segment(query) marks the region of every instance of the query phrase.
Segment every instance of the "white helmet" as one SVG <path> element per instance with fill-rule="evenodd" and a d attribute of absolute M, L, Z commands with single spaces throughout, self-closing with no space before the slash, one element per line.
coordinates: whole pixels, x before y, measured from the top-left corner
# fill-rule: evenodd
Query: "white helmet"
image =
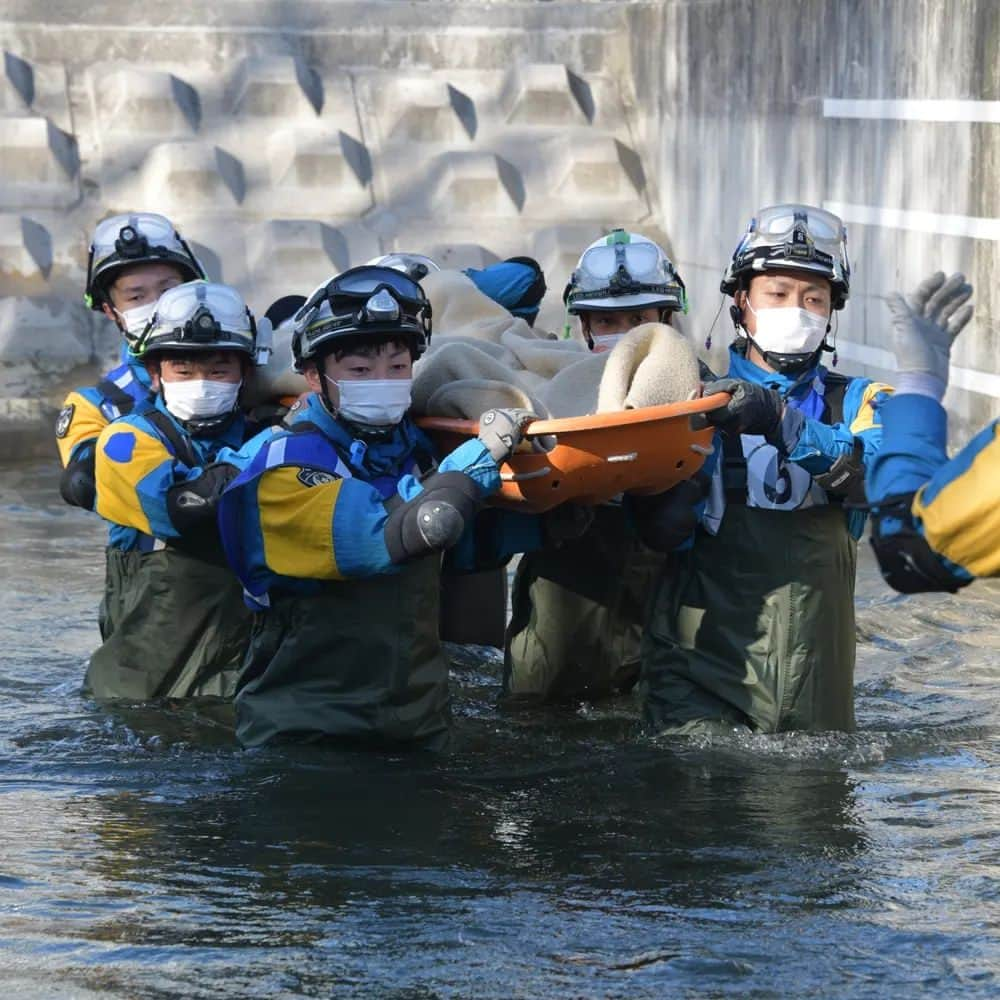
<path fill-rule="evenodd" d="M 140 357 L 159 351 L 237 351 L 255 359 L 257 334 L 254 317 L 239 293 L 230 286 L 202 281 L 192 281 L 170 288 L 162 294 L 156 304 L 155 312 L 133 348 L 133 353 Z"/>
<path fill-rule="evenodd" d="M 687 299 L 684 285 L 672 263 L 659 245 L 646 237 L 616 228 L 608 235 L 592 243 L 583 253 L 564 292 L 564 299 L 569 313 L 574 314 L 587 311 L 610 311 L 654 307 L 687 313 Z"/>
<path fill-rule="evenodd" d="M 429 273 L 441 270 L 440 266 L 432 259 L 422 254 L 407 252 L 395 252 L 374 258 L 367 262 L 365 266 L 377 266 L 391 268 L 405 274 L 415 281 L 420 281 Z"/>

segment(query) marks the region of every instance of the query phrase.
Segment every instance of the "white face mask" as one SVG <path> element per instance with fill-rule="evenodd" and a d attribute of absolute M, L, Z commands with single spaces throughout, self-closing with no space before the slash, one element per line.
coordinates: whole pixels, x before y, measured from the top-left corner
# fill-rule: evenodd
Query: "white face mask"
<path fill-rule="evenodd" d="M 335 381 L 324 375 L 328 382 L 336 386 L 339 392 L 339 415 L 352 422 L 369 426 L 386 426 L 399 424 L 410 407 L 412 379 L 360 380 Z"/>
<path fill-rule="evenodd" d="M 134 337 L 139 336 L 145 329 L 156 309 L 157 299 L 148 303 L 125 310 L 114 310 L 123 321 L 128 333 Z"/>
<path fill-rule="evenodd" d="M 827 318 L 797 307 L 753 309 L 748 300 L 747 306 L 756 319 L 756 331 L 751 338 L 762 352 L 791 355 L 810 355 L 816 352 L 824 340 L 829 322 Z"/>
<path fill-rule="evenodd" d="M 592 335 L 593 344 L 592 353 L 604 353 L 612 350 L 625 334 L 623 333 L 615 333 L 617 334 L 596 335 Z"/>
<path fill-rule="evenodd" d="M 211 380 L 192 379 L 178 382 L 162 382 L 161 387 L 164 403 L 169 412 L 182 421 L 202 420 L 221 416 L 232 411 L 236 406 L 242 381 L 234 383 Z"/>

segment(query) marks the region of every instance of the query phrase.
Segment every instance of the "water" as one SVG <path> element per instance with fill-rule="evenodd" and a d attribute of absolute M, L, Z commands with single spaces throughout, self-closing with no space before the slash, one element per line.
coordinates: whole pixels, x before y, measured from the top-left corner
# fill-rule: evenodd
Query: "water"
<path fill-rule="evenodd" d="M 96 640 L 95 611 L 102 583 L 101 530 L 95 519 L 62 506 L 51 466 L 0 469 L 0 686 L 0 989 L 6 998 L 554 997 L 998 995 L 1000 866 L 997 699 L 1000 588 L 980 584 L 960 596 L 890 597 L 864 552 L 859 587 L 858 733 L 658 744 L 640 737 L 631 701 L 510 717 L 494 711 L 499 668 L 495 652 L 461 650 L 456 655 L 457 747 L 447 757 L 348 754 L 316 749 L 240 751 L 222 726 L 188 712 L 104 712 L 77 694 L 87 655 Z"/>

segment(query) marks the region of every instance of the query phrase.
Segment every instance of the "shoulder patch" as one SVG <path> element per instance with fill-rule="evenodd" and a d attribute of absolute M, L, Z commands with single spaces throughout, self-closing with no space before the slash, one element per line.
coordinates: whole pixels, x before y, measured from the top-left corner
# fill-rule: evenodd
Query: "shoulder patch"
<path fill-rule="evenodd" d="M 59 413 L 55 427 L 55 436 L 60 439 L 64 438 L 67 434 L 71 425 L 75 411 L 75 404 L 70 403 L 63 407 Z"/>
<path fill-rule="evenodd" d="M 301 468 L 297 474 L 297 480 L 307 487 L 311 487 L 328 484 L 335 481 L 337 477 L 331 473 L 321 470 L 309 468 Z"/>

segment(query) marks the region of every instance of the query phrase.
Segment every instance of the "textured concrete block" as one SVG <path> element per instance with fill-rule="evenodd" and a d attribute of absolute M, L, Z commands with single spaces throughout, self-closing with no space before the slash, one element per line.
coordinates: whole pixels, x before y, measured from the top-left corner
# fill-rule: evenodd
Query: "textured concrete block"
<path fill-rule="evenodd" d="M 295 55 L 261 55 L 244 58 L 236 73 L 232 90 L 232 109 L 237 115 L 281 119 L 285 121 L 316 118 L 323 106 L 323 86 L 319 75 Z"/>
<path fill-rule="evenodd" d="M 464 216 L 472 220 L 481 216 L 516 217 L 523 207 L 525 196 L 523 179 L 512 163 L 493 153 L 453 152 L 440 156 L 433 170 L 437 178 L 431 202 L 438 211 Z"/>
<path fill-rule="evenodd" d="M 320 190 L 337 204 L 338 214 L 363 211 L 370 203 L 369 186 L 372 174 L 371 159 L 365 146 L 346 132 L 315 129 L 288 129 L 277 132 L 268 140 L 267 151 L 271 184 L 278 188 L 303 188 L 303 211 L 307 209 Z"/>
<path fill-rule="evenodd" d="M 593 119 L 595 110 L 591 90 L 587 82 L 561 64 L 535 64 L 516 65 L 507 74 L 500 97 L 500 104 L 507 122 L 530 125 L 563 126 L 586 124 Z"/>
<path fill-rule="evenodd" d="M 347 239 L 340 231 L 323 223 L 310 220 L 272 220 L 250 229 L 247 239 L 248 264 L 253 277 L 263 277 L 271 273 L 279 273 L 294 280 L 293 287 L 300 287 L 304 284 L 315 284 L 336 271 L 349 267 L 350 255 Z"/>
<path fill-rule="evenodd" d="M 11 117 L 3 119 L 0 137 L 0 208 L 43 207 L 57 208 L 70 206 L 78 197 L 78 154 L 75 139 L 42 117 Z"/>
<path fill-rule="evenodd" d="M 387 121 L 385 130 L 391 141 L 462 143 L 475 135 L 477 127 L 475 106 L 469 97 L 445 81 L 421 76 L 397 78 L 391 81 L 382 104 L 384 109 L 382 113 Z"/>
<path fill-rule="evenodd" d="M 552 144 L 552 153 L 548 160 L 553 181 L 552 192 L 567 204 L 587 205 L 588 214 L 604 215 L 609 211 L 623 212 L 633 218 L 642 214 L 642 197 L 646 184 L 641 164 L 635 152 L 611 136 L 586 133 L 571 133 L 560 137 Z"/>
<path fill-rule="evenodd" d="M 151 149 L 142 165 L 143 189 L 147 204 L 157 206 L 157 211 L 184 211 L 192 206 L 221 209 L 229 208 L 242 201 L 245 193 L 245 178 L 241 163 L 230 154 L 216 146 L 196 141 L 181 141 L 159 144 Z"/>
<path fill-rule="evenodd" d="M 34 71 L 31 64 L 13 52 L 4 51 L 4 72 L 0 80 L 0 108 L 7 112 L 22 113 L 30 109 L 35 97 L 35 86 Z"/>
<path fill-rule="evenodd" d="M 34 381 L 43 381 L 48 376 L 66 371 L 90 361 L 92 354 L 91 323 L 85 305 L 58 298 L 29 298 L 14 296 L 0 298 L 0 355 L 6 368 L 21 369 L 7 376 L 30 386 Z"/>
<path fill-rule="evenodd" d="M 198 92 L 189 84 L 172 74 L 119 63 L 99 65 L 91 70 L 92 86 L 99 110 L 102 128 L 114 132 L 153 134 L 164 136 L 187 135 L 197 131 L 202 116 Z"/>
<path fill-rule="evenodd" d="M 497 254 L 477 243 L 439 243 L 432 245 L 429 250 L 419 252 L 425 252 L 443 268 L 448 269 L 482 268 L 498 262 L 501 258 Z"/>
<path fill-rule="evenodd" d="M 0 289 L 5 294 L 42 290 L 53 266 L 52 238 L 48 229 L 31 218 L 14 214 L 0 215 Z"/>

